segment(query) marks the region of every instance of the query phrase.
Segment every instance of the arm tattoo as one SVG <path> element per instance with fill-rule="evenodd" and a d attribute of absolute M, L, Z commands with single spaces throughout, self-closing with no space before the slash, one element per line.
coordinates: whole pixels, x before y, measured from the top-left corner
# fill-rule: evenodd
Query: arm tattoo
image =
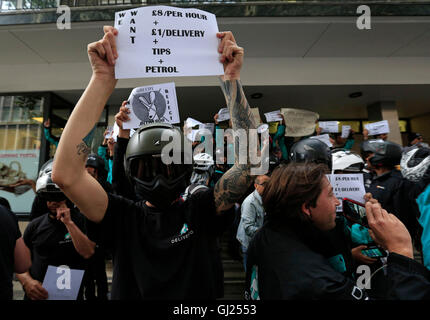
<path fill-rule="evenodd" d="M 239 154 L 239 148 L 235 145 L 235 164 L 230 170 L 226 172 L 216 185 L 214 190 L 215 198 L 215 203 L 217 208 L 221 209 L 229 207 L 241 199 L 252 183 L 253 179 L 250 175 L 250 169 L 249 158 L 248 160 L 248 164 L 238 164 Z M 225 96 L 230 113 L 233 130 L 242 129 L 255 129 L 256 127 L 253 116 L 239 80 L 234 80 L 232 81 L 221 81 L 221 87 Z"/>
<path fill-rule="evenodd" d="M 96 126 L 93 127 L 93 128 L 86 137 L 83 138 L 83 141 L 76 146 L 78 156 L 83 155 L 85 159 L 90 154 L 91 150 L 91 143 L 95 132 Z"/>

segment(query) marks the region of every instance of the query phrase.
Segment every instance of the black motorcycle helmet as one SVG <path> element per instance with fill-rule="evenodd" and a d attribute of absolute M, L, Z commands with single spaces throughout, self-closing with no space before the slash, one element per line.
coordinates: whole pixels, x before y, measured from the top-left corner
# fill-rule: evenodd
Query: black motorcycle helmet
<path fill-rule="evenodd" d="M 38 178 L 36 182 L 36 193 L 40 196 L 46 201 L 54 201 L 59 202 L 67 199 L 64 194 L 58 186 L 58 185 L 53 182 L 51 177 L 53 164 L 53 158 L 44 164 L 41 168 L 39 172 Z"/>
<path fill-rule="evenodd" d="M 386 167 L 390 168 L 400 164 L 400 162 L 402 155 L 402 147 L 395 143 L 389 141 L 379 140 L 368 140 L 363 143 L 362 150 L 373 155 L 369 160 L 370 164 L 375 167 Z"/>
<path fill-rule="evenodd" d="M 306 138 L 299 141 L 294 144 L 291 149 L 290 154 L 290 160 L 293 162 L 308 162 L 321 163 L 326 164 L 331 171 L 332 165 L 331 150 L 325 143 L 319 140 L 310 138 Z"/>
<path fill-rule="evenodd" d="M 87 159 L 85 166 L 86 167 L 91 167 L 97 170 L 97 175 L 98 173 L 99 178 L 106 180 L 107 175 L 107 171 L 105 167 L 105 163 L 104 161 L 99 155 L 95 154 L 90 154 Z"/>
<path fill-rule="evenodd" d="M 192 161 L 184 157 L 191 156 L 184 152 L 184 143 L 183 134 L 179 129 L 168 123 L 152 123 L 141 126 L 131 138 L 128 144 L 125 156 L 125 171 L 139 198 L 146 200 L 158 208 L 166 209 L 178 198 L 188 185 L 192 170 Z M 168 164 L 163 163 L 162 156 L 163 149 L 166 145 L 170 144 L 172 140 L 164 141 L 162 139 L 163 133 L 172 138 L 180 144 L 181 156 L 181 164 L 172 163 Z"/>

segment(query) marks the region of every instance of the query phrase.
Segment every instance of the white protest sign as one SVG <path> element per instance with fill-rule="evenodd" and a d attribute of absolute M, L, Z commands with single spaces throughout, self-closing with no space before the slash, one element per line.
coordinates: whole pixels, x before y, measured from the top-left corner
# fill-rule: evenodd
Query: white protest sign
<path fill-rule="evenodd" d="M 321 141 L 325 143 L 328 147 L 332 147 L 333 146 L 331 142 L 328 134 L 325 134 L 321 135 L 311 136 L 310 138 L 316 139 Z"/>
<path fill-rule="evenodd" d="M 114 126 L 108 126 L 106 130 L 106 133 L 104 137 L 107 139 L 111 138 L 114 132 L 113 127 Z"/>
<path fill-rule="evenodd" d="M 269 112 L 264 114 L 267 122 L 273 122 L 282 121 L 282 116 L 280 114 L 280 110 L 276 110 L 276 111 Z"/>
<path fill-rule="evenodd" d="M 215 14 L 196 9 L 187 9 L 165 6 L 148 6 L 122 11 L 115 13 L 115 27 L 119 32 L 116 40 L 118 55 L 115 66 L 115 79 L 154 77 L 185 76 L 208 76 L 224 74 L 223 67 L 219 59 L 218 46 L 219 40 L 216 36 L 218 27 Z"/>
<path fill-rule="evenodd" d="M 370 135 L 374 135 L 385 134 L 390 132 L 388 122 L 387 120 L 384 120 L 382 121 L 371 123 L 366 124 L 365 127 L 369 132 L 368 134 Z"/>
<path fill-rule="evenodd" d="M 263 124 L 261 124 L 257 129 L 257 133 L 261 133 L 269 129 L 269 125 L 265 123 Z"/>
<path fill-rule="evenodd" d="M 117 141 L 117 139 L 119 132 L 120 129 L 116 122 L 115 121 L 113 128 L 112 138 L 113 138 L 116 143 Z"/>
<path fill-rule="evenodd" d="M 361 203 L 365 203 L 364 197 L 365 193 L 363 174 L 328 174 L 327 177 L 332 185 L 334 194 L 338 198 L 341 203 L 341 205 L 337 207 L 337 212 L 342 211 L 342 198 L 348 198 L 354 200 Z"/>
<path fill-rule="evenodd" d="M 224 108 L 220 109 L 218 113 L 218 117 L 217 121 L 220 122 L 225 121 L 230 119 L 230 114 L 228 108 Z"/>
<path fill-rule="evenodd" d="M 123 129 L 132 129 L 137 128 L 144 124 L 158 122 L 170 123 L 172 124 L 180 122 L 179 113 L 176 96 L 175 83 L 169 83 L 140 87 L 133 89 L 129 98 L 129 103 L 127 106 L 131 111 L 129 115 L 130 119 L 129 121 L 123 123 Z"/>
<path fill-rule="evenodd" d="M 192 129 L 187 135 L 188 140 L 192 141 L 192 142 L 196 141 L 196 136 L 199 130 L 200 129 Z"/>
<path fill-rule="evenodd" d="M 349 135 L 351 130 L 351 126 L 349 125 L 342 125 L 342 131 L 341 138 L 348 138 Z"/>
<path fill-rule="evenodd" d="M 46 272 L 42 286 L 48 291 L 48 300 L 76 300 L 78 295 L 84 273 L 84 270 L 79 270 L 71 269 L 67 266 L 63 265 L 58 267 L 52 266 L 48 266 L 47 272 Z"/>
<path fill-rule="evenodd" d="M 296 137 L 300 137 L 307 136 L 313 134 L 315 130 L 316 122 L 319 118 L 318 114 L 314 112 L 306 110 L 289 108 L 282 108 L 281 112 L 284 117 L 285 121 L 285 136 Z"/>
<path fill-rule="evenodd" d="M 319 127 L 320 127 L 322 131 L 320 132 L 325 133 L 338 133 L 339 131 L 338 121 L 321 121 L 319 123 L 318 121 Z"/>
<path fill-rule="evenodd" d="M 199 125 L 199 129 L 206 129 L 208 130 L 213 134 L 215 130 L 215 124 L 213 123 L 203 123 Z"/>
<path fill-rule="evenodd" d="M 188 117 L 185 122 L 185 126 L 189 128 L 194 128 L 192 127 L 203 125 L 203 123 L 199 121 L 192 118 Z"/>

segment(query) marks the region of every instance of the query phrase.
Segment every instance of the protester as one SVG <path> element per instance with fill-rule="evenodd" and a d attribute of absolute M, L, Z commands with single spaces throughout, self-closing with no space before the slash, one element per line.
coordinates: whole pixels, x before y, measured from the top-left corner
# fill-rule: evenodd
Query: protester
<path fill-rule="evenodd" d="M 26 246 L 31 250 L 32 266 L 28 272 L 17 274 L 17 278 L 21 283 L 25 292 L 24 299 L 39 300 L 43 300 L 48 298 L 48 292 L 41 285 L 49 265 L 54 266 L 66 265 L 72 269 L 86 270 L 87 264 L 87 260 L 94 254 L 95 244 L 84 234 L 85 228 L 85 221 L 83 216 L 78 212 L 72 208 L 67 207 L 66 202 L 66 197 L 56 185 L 52 181 L 51 177 L 53 160 L 49 160 L 41 169 L 36 185 L 37 192 L 46 200 L 49 211 L 46 214 L 35 219 L 28 224 L 23 236 Z M 83 299 L 83 291 L 81 286 L 78 299 Z"/>
<path fill-rule="evenodd" d="M 248 263 L 247 282 L 250 298 L 269 299 L 367 299 L 366 291 L 357 287 L 355 282 L 334 269 L 321 252 L 321 248 L 324 244 L 324 232 L 331 230 L 335 227 L 336 207 L 339 203 L 333 193 L 332 187 L 325 176 L 328 168 L 321 164 L 303 163 L 292 163 L 274 171 L 262 197 L 267 221 L 251 242 L 248 252 Z M 388 259 L 388 275 L 391 285 L 388 291 L 390 298 L 407 298 L 406 293 L 409 288 L 411 296 L 427 296 L 430 289 L 426 274 L 418 264 L 412 260 L 413 254 L 411 238 L 404 225 L 393 215 L 386 212 L 374 198 L 365 204 L 370 229 L 370 234 L 376 243 L 390 252 Z M 422 280 L 426 281 L 427 288 L 425 294 L 420 292 L 423 287 Z"/>
<path fill-rule="evenodd" d="M 52 135 L 51 132 L 51 123 L 49 117 L 43 124 L 44 128 L 44 132 L 45 138 L 48 142 L 58 147 L 58 145 L 60 138 L 57 137 Z"/>
<path fill-rule="evenodd" d="M 31 265 L 31 261 L 30 252 L 24 242 L 16 219 L 13 214 L 7 206 L 0 205 L 0 284 L 0 300 L 12 300 L 13 296 L 13 287 L 12 280 L 14 272 L 19 273 L 27 272 Z"/>
<path fill-rule="evenodd" d="M 218 182 L 213 190 L 198 193 L 195 198 L 182 202 L 175 201 L 184 189 L 189 178 L 189 166 L 176 164 L 166 165 L 160 160 L 160 152 L 167 143 L 160 138 L 164 131 L 183 141 L 182 133 L 169 124 L 156 124 L 145 125 L 138 129 L 128 143 L 125 159 L 125 169 L 137 192 L 146 200 L 137 203 L 105 192 L 84 170 L 83 165 L 88 151 L 92 128 L 98 120 L 108 98 L 113 91 L 116 84 L 114 77 L 114 62 L 117 57 L 115 39 L 118 31 L 111 27 L 104 27 L 105 35 L 103 39 L 88 46 L 88 51 L 93 71 L 92 79 L 69 119 L 61 138 L 53 171 L 53 179 L 90 220 L 101 223 L 107 239 L 113 250 L 114 273 L 112 287 L 112 299 L 183 299 L 187 298 L 210 299 L 216 296 L 209 245 L 212 234 L 220 230 L 212 230 L 213 222 L 219 214 L 233 206 L 249 187 L 252 180 L 249 174 L 250 164 L 241 165 L 237 162 Z M 237 46 L 233 36 L 229 31 L 216 35 L 221 39 L 219 50 L 225 73 L 221 83 L 230 113 L 233 129 L 245 129 L 255 128 L 249 107 L 239 81 L 243 57 L 243 49 Z"/>
<path fill-rule="evenodd" d="M 264 209 L 262 205 L 262 201 L 261 196 L 264 190 L 264 188 L 270 178 L 265 175 L 260 175 L 255 178 L 254 184 L 255 190 L 246 198 L 242 204 L 241 209 L 241 218 L 240 223 L 238 227 L 236 239 L 240 242 L 242 247 L 243 262 L 245 273 L 246 271 L 246 259 L 248 246 L 250 241 L 254 236 L 257 231 L 262 227 L 264 220 Z"/>

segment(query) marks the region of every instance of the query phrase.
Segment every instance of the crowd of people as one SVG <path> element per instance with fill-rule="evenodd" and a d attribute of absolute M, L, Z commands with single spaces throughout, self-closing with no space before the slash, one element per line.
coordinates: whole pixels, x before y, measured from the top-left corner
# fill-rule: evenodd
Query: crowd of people
<path fill-rule="evenodd" d="M 144 124 L 132 134 L 122 124 L 130 119 L 126 100 L 114 118 L 120 130 L 116 139 L 105 139 L 96 154 L 90 153 L 94 127 L 115 87 L 114 66 L 118 57 L 115 39 L 118 31 L 112 27 L 104 27 L 104 38 L 87 46 L 92 70 L 91 80 L 69 119 L 59 141 L 50 137 L 49 122 L 45 122 L 45 135 L 58 145 L 54 159 L 49 160 L 40 170 L 35 189 L 37 194 L 32 207 L 30 221 L 22 236 L 11 209 L 0 204 L 0 299 L 12 299 L 12 275 L 14 271 L 25 292 L 25 299 L 44 300 L 50 295 L 42 285 L 48 266 L 66 266 L 86 271 L 77 299 L 197 299 L 215 299 L 224 297 L 224 272 L 221 257 L 220 239 L 227 230 L 232 231 L 246 272 L 244 299 L 430 299 L 430 229 L 430 149 L 419 134 L 411 134 L 407 148 L 389 141 L 387 135 L 371 137 L 365 129 L 360 154 L 350 151 L 355 142 L 353 130 L 346 139 L 339 134 L 330 135 L 332 148 L 320 140 L 308 137 L 294 138 L 285 136 L 285 118 L 280 122 L 276 132 L 258 148 L 269 148 L 269 170 L 257 176 L 251 174 L 253 164 L 239 162 L 234 137 L 227 134 L 220 146 L 216 137 L 213 150 L 195 153 L 190 162 L 182 148 L 182 163 L 165 163 L 162 159 L 163 148 L 169 143 L 161 138 L 166 132 L 183 144 L 184 131 L 168 123 Z M 245 50 L 238 46 L 232 32 L 220 32 L 218 48 L 224 68 L 221 86 L 230 114 L 229 126 L 233 130 L 258 128 L 239 79 Z M 336 195 L 328 178 L 330 174 L 362 174 L 366 193 L 362 201 L 351 207 Z M 105 261 L 109 256 L 113 263 L 112 289 L 108 292 Z M 360 285 L 360 266 L 368 266 L 372 275 L 364 285 Z M 227 152 L 234 152 L 235 163 L 227 163 Z M 193 142 L 194 151 L 203 142 Z M 422 259 L 422 263 L 414 260 L 414 254 Z M 318 128 L 314 134 L 322 134 Z"/>

